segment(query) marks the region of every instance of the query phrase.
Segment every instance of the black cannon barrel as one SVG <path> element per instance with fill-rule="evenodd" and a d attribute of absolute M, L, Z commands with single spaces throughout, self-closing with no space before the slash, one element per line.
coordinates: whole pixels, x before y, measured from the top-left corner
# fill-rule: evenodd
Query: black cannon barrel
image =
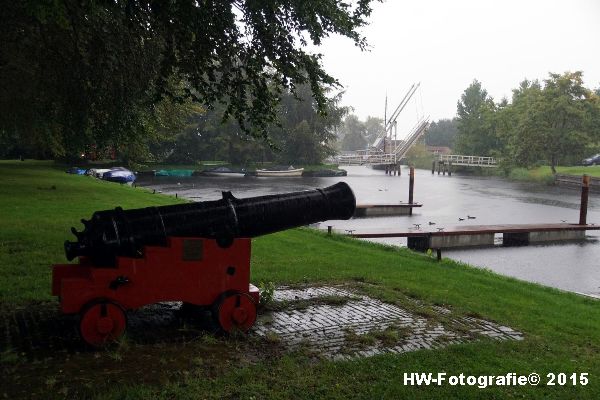
<path fill-rule="evenodd" d="M 351 189 L 344 181 L 326 188 L 241 199 L 236 198 L 229 192 L 224 192 L 221 200 L 127 210 L 118 207 L 116 209 L 95 212 L 90 220 L 81 220 L 86 228 L 81 232 L 71 229 L 77 238 L 76 242 L 65 241 L 66 259 L 71 260 L 78 256 L 89 256 L 95 263 L 102 264 L 110 263 L 117 256 L 139 256 L 147 245 L 166 245 L 168 236 L 181 236 L 213 238 L 217 240 L 221 246 L 227 247 L 235 237 L 254 237 L 321 221 L 337 219 L 350 219 L 354 213 L 356 201 Z"/>

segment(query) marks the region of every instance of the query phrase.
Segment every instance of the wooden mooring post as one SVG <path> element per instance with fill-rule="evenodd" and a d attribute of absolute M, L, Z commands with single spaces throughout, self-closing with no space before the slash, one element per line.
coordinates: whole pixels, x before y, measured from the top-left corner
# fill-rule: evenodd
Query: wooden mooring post
<path fill-rule="evenodd" d="M 414 181 L 414 167 L 410 165 L 409 180 L 409 197 L 408 202 L 411 206 L 413 203 Z M 409 210 L 409 215 L 412 215 L 412 206 Z"/>
<path fill-rule="evenodd" d="M 580 208 L 580 212 L 579 225 L 586 225 L 587 215 L 588 201 L 590 181 L 590 176 L 585 174 L 584 174 L 582 178 L 581 197 Z"/>

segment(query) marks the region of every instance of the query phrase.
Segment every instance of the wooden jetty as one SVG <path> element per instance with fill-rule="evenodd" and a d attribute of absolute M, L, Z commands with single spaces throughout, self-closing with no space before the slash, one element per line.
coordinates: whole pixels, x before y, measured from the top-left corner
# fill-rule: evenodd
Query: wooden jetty
<path fill-rule="evenodd" d="M 408 248 L 423 251 L 430 249 L 439 249 L 472 247 L 493 246 L 496 234 L 502 234 L 503 245 L 526 245 L 530 243 L 572 240 L 584 240 L 586 230 L 600 230 L 600 225 L 593 225 L 561 223 L 559 224 L 517 224 L 495 225 L 476 225 L 429 229 L 415 229 L 406 231 L 352 232 L 349 236 L 360 238 L 377 238 L 406 237 Z"/>
<path fill-rule="evenodd" d="M 409 174 L 409 188 L 408 203 L 394 204 L 367 204 L 357 205 L 353 217 L 358 218 L 364 217 L 381 216 L 413 215 L 413 208 L 422 207 L 422 204 L 416 203 L 414 201 L 414 188 L 415 178 L 414 167 L 410 165 Z"/>
<path fill-rule="evenodd" d="M 422 207 L 422 204 L 416 203 L 404 203 L 402 204 L 360 204 L 356 206 L 356 209 L 353 217 L 358 218 L 364 217 L 383 216 L 412 215 L 412 209 Z"/>
<path fill-rule="evenodd" d="M 525 245 L 532 243 L 577 240 L 584 240 L 586 231 L 591 230 L 600 230 L 600 225 L 587 224 L 587 217 L 588 199 L 592 178 L 585 174 L 581 178 L 581 197 L 579 223 L 575 224 L 564 223 L 526 224 L 472 225 L 466 225 L 450 227 L 440 227 L 425 229 L 421 229 L 420 225 L 415 224 L 415 229 L 407 231 L 400 231 L 356 232 L 356 230 L 347 230 L 349 236 L 360 238 L 380 238 L 407 237 L 407 246 L 412 249 L 423 251 L 436 248 L 438 259 L 441 259 L 441 250 L 450 248 L 494 246 L 496 234 L 502 234 L 502 244 L 506 246 Z M 409 196 L 409 205 L 413 204 L 414 170 L 411 166 Z M 331 232 L 333 227 L 329 226 L 327 231 Z"/>

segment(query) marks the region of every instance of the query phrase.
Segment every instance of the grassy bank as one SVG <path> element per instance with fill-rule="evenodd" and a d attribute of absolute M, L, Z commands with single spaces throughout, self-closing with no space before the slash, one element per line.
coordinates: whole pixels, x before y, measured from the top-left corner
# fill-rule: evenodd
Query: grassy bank
<path fill-rule="evenodd" d="M 178 201 L 170 197 L 153 195 L 147 191 L 83 176 L 67 174 L 50 162 L 0 162 L 0 219 L 1 223 L 0 238 L 0 302 L 19 302 L 29 300 L 50 300 L 47 284 L 50 278 L 49 264 L 65 261 L 61 246 L 66 239 L 73 240 L 73 235 L 69 232 L 71 225 L 81 230 L 80 218 L 89 218 L 95 210 L 111 208 L 120 205 L 125 208 L 171 204 Z"/>
<path fill-rule="evenodd" d="M 550 167 L 546 166 L 532 168 L 534 169 L 519 168 L 515 168 L 511 170 L 508 176 L 511 179 L 518 180 L 535 181 L 551 183 L 555 180 Z M 581 166 L 566 166 L 568 167 L 559 166 L 555 168 L 559 174 L 574 175 L 582 175 L 586 174 L 595 177 L 600 177 L 600 166 L 591 166 L 587 167 Z"/>
<path fill-rule="evenodd" d="M 344 362 L 333 362 L 297 353 L 279 352 L 256 354 L 244 339 L 216 339 L 160 347 L 131 343 L 120 354 L 108 353 L 56 354 L 48 361 L 29 361 L 18 354 L 3 353 L 2 364 L 4 382 L 0 391 L 7 394 L 10 385 L 25 385 L 31 395 L 64 397 L 93 396 L 106 399 L 195 398 L 364 398 L 600 398 L 600 307 L 597 301 L 509 278 L 448 260 L 440 262 L 410 251 L 371 244 L 338 236 L 331 237 L 306 229 L 296 229 L 253 240 L 252 276 L 254 281 L 271 281 L 277 284 L 335 282 L 368 284 L 369 295 L 404 306 L 407 298 L 417 299 L 426 305 L 446 305 L 455 316 L 466 315 L 482 317 L 524 332 L 524 341 L 478 341 L 437 350 L 424 350 L 398 355 L 384 355 Z M 71 176 L 40 163 L 0 162 L 0 287 L 2 308 L 39 307 L 49 300 L 50 264 L 64 261 L 62 242 L 70 237 L 69 228 L 96 210 L 121 206 L 128 208 L 176 203 L 176 199 L 81 176 Z M 545 384 L 547 373 L 590 373 L 587 386 L 507 386 L 482 389 L 449 385 L 426 387 L 404 386 L 403 372 L 446 372 L 450 374 L 491 375 L 540 373 Z M 235 361 L 247 351 L 254 355 Z"/>
<path fill-rule="evenodd" d="M 554 184 L 554 176 L 549 166 L 542 166 L 534 168 L 527 168 L 515 167 L 507 171 L 500 168 L 455 167 L 457 172 L 472 175 L 491 176 L 498 176 L 517 181 L 523 181 L 536 182 L 550 185 Z M 557 174 L 562 174 L 578 176 L 586 174 L 593 177 L 600 177 L 600 166 L 591 166 L 587 167 L 579 166 L 556 166 Z"/>

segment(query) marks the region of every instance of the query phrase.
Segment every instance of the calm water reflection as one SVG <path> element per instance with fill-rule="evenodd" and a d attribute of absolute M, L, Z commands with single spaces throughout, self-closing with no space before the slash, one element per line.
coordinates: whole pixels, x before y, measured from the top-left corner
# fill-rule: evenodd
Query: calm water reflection
<path fill-rule="evenodd" d="M 412 217 L 402 216 L 327 222 L 319 225 L 322 229 L 331 224 L 337 230 L 352 229 L 364 231 L 389 230 L 404 230 L 413 228 L 413 224 L 427 225 L 432 221 L 437 228 L 471 224 L 526 223 L 578 222 L 579 214 L 579 191 L 530 183 L 512 182 L 497 178 L 453 175 L 453 177 L 433 175 L 429 171 L 416 170 L 415 201 L 423 203 L 423 207 L 416 210 Z M 499 273 L 567 290 L 600 296 L 600 233 L 588 232 L 588 240 L 581 243 L 565 243 L 560 245 L 478 249 L 445 251 L 444 256 L 493 270 Z M 231 190 L 236 197 L 248 197 L 308 189 L 330 185 L 343 180 L 352 187 L 359 203 L 396 203 L 408 201 L 408 174 L 405 168 L 401 177 L 388 176 L 382 171 L 375 171 L 366 167 L 346 167 L 349 176 L 333 178 L 264 178 L 236 176 L 232 177 L 191 177 L 187 178 L 169 177 L 140 178 L 139 185 L 152 187 L 167 193 L 174 193 L 198 201 L 219 199 L 223 190 Z M 588 222 L 600 224 L 600 196 L 592 192 L 588 212 Z M 405 245 L 405 239 L 381 239 L 380 242 Z M 457 220 L 475 215 L 476 219 Z"/>

